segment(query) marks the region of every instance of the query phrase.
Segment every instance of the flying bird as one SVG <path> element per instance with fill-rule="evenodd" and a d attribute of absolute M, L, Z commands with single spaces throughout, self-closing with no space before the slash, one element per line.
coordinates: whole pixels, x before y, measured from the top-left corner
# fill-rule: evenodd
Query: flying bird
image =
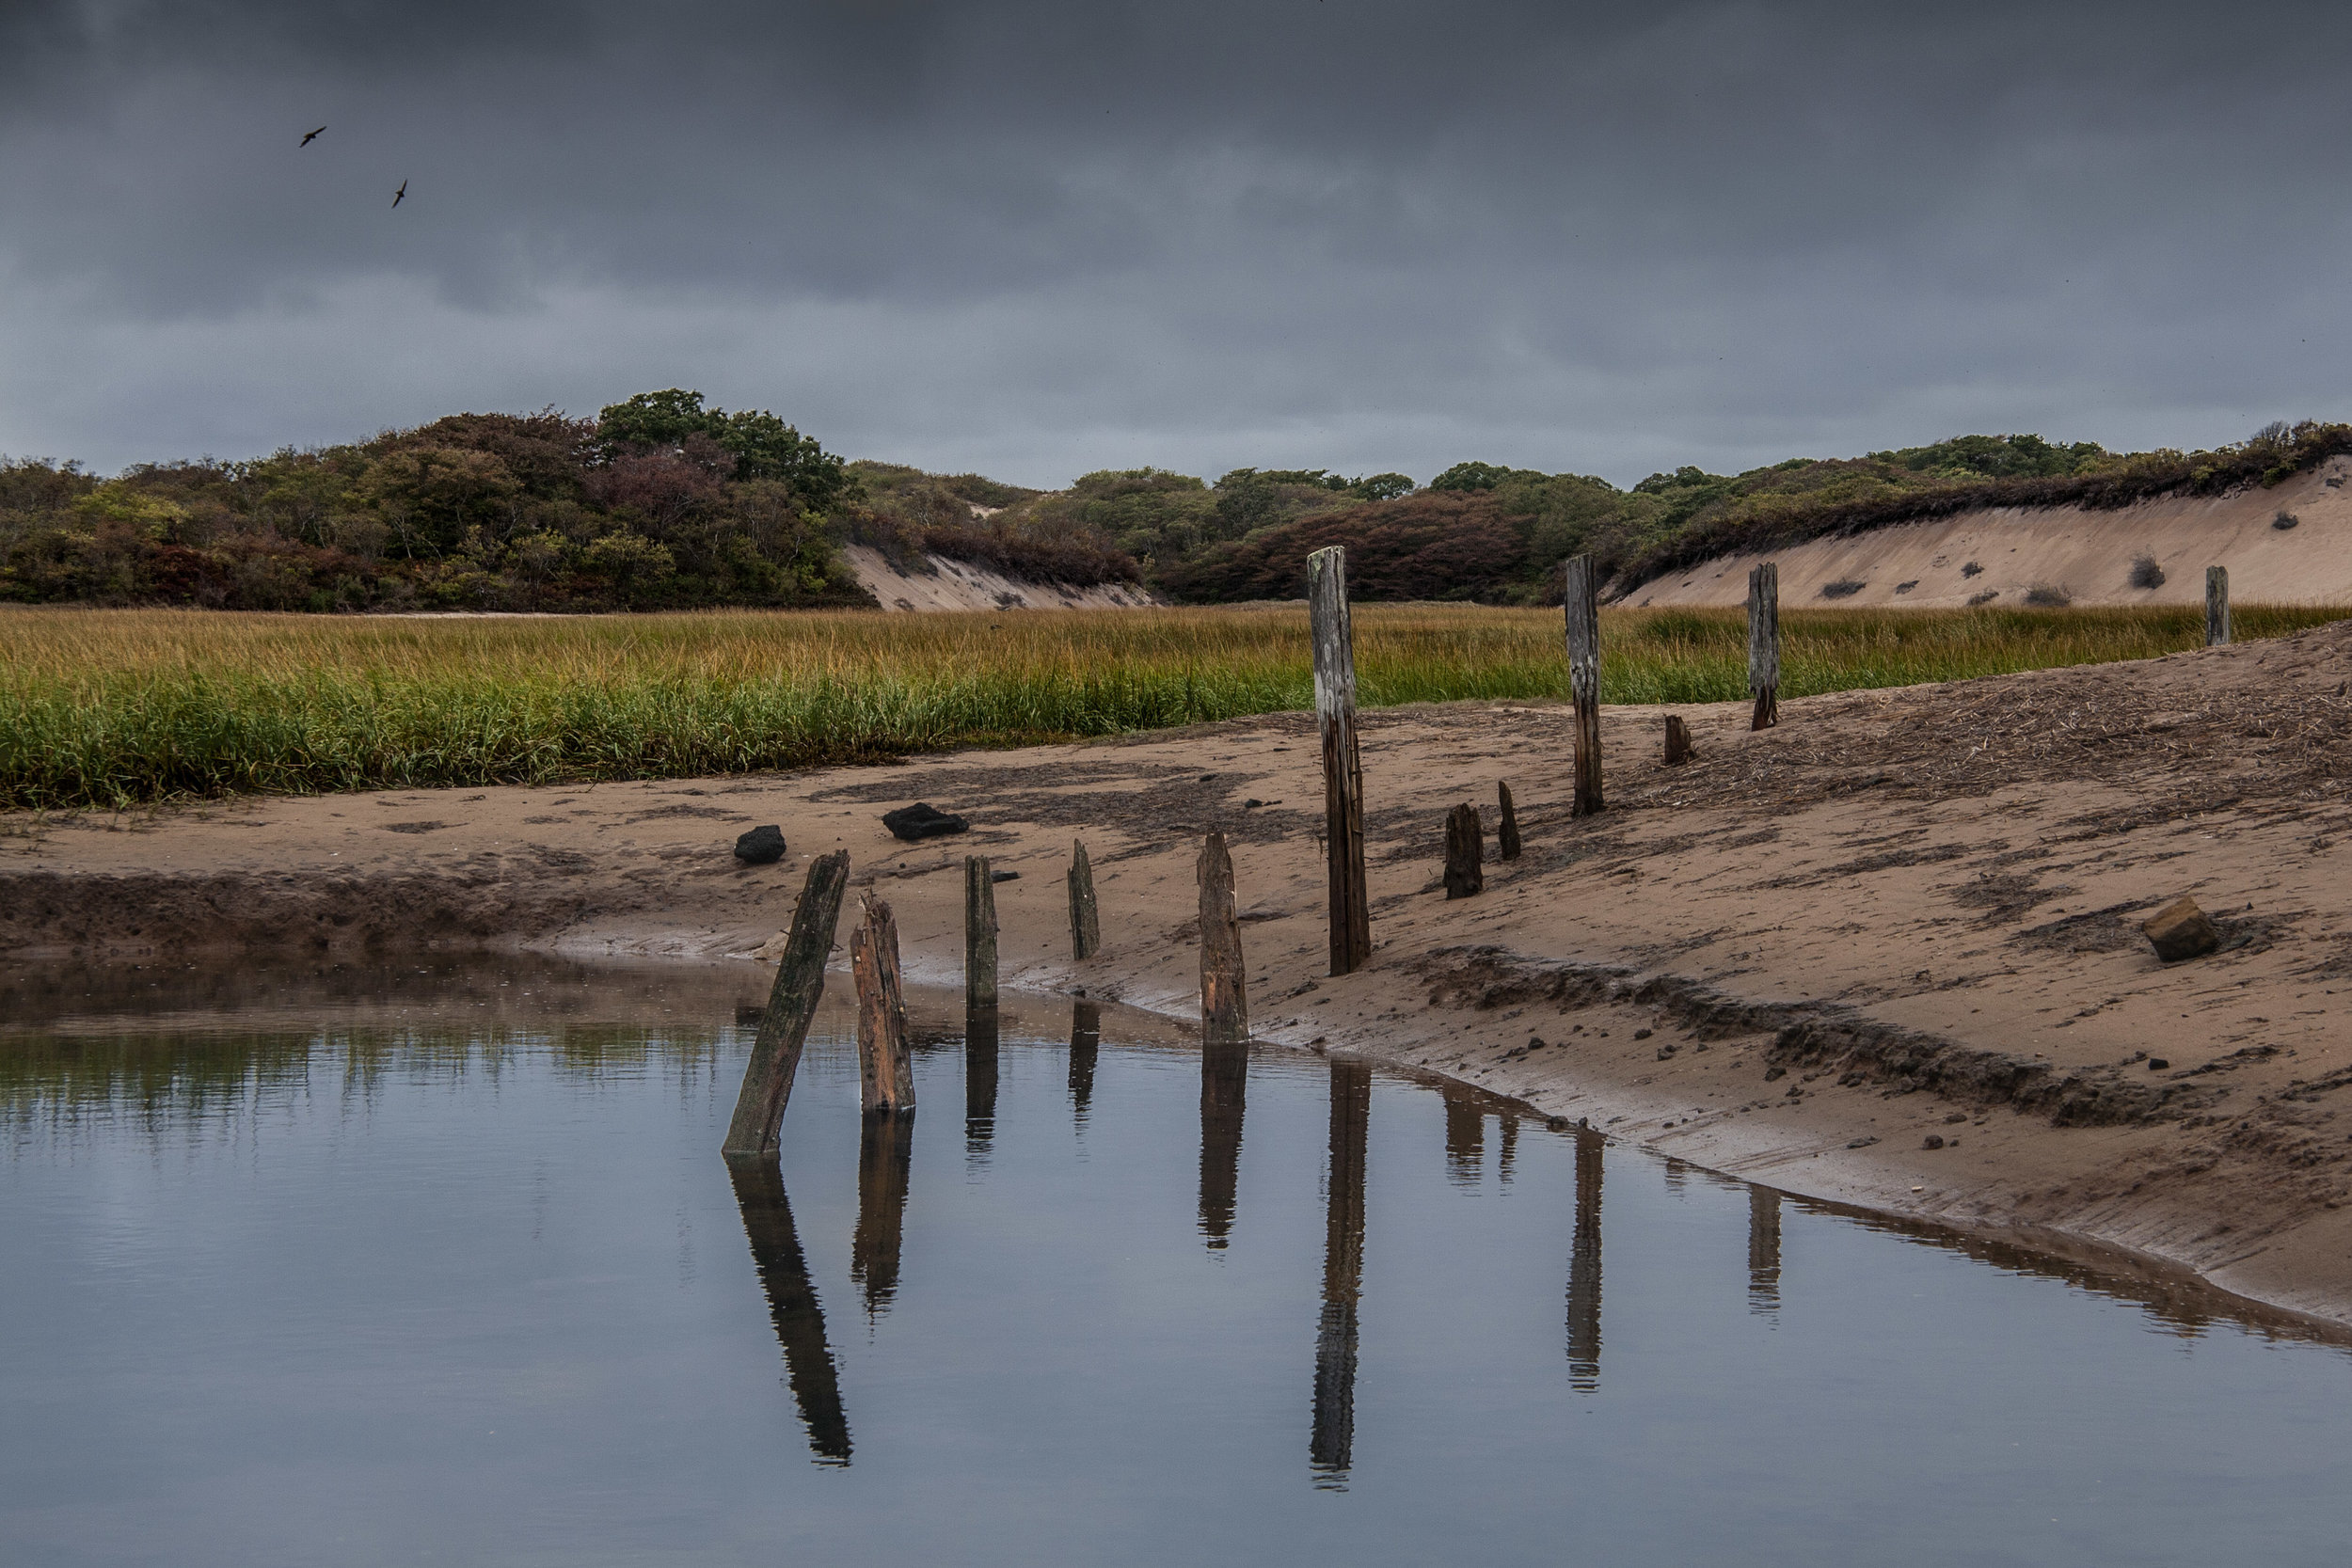
<path fill-rule="evenodd" d="M 407 181 L 404 180 L 396 194 L 392 205 L 395 209 L 405 198 Z"/>
<path fill-rule="evenodd" d="M 323 125 L 302 136 L 299 146 L 306 147 L 327 128 Z"/>

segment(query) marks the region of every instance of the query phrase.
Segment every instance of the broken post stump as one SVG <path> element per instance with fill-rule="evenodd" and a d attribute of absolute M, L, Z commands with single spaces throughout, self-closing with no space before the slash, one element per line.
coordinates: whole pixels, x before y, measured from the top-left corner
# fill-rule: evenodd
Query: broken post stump
<path fill-rule="evenodd" d="M 1100 948 L 1099 911 L 1088 852 L 1082 841 L 1073 840 L 1073 859 L 1068 873 L 1070 915 L 1074 958 L 1080 960 L 1091 958 Z"/>
<path fill-rule="evenodd" d="M 859 1004 L 857 1032 L 864 1116 L 910 1115 L 915 1108 L 898 937 L 894 914 L 886 901 L 868 897 L 865 902 L 863 919 L 850 934 L 850 954 Z"/>
<path fill-rule="evenodd" d="M 1507 783 L 1498 783 L 1499 810 L 1499 827 L 1498 831 L 1499 859 L 1505 861 L 1517 860 L 1521 852 L 1522 845 L 1512 795 Z"/>
<path fill-rule="evenodd" d="M 722 1152 L 733 1158 L 773 1154 L 809 1023 L 822 993 L 825 965 L 832 948 L 849 873 L 849 853 L 844 850 L 818 857 L 810 866 L 778 966 L 769 1003 L 761 1020 Z"/>
<path fill-rule="evenodd" d="M 2214 952 L 2219 945 L 2220 938 L 2210 919 L 2190 896 L 2185 895 L 2161 909 L 2141 924 L 2142 932 L 2148 936 L 2159 958 L 2167 964 Z"/>
<path fill-rule="evenodd" d="M 1483 891 L 1483 827 L 1475 805 L 1465 803 L 1450 809 L 1446 821 L 1445 894 L 1449 900 L 1470 896 Z"/>
<path fill-rule="evenodd" d="M 1752 731 L 1772 727 L 1777 723 L 1777 689 L 1780 678 L 1780 646 L 1776 562 L 1763 562 L 1751 569 L 1747 605 L 1749 668 L 1749 686 L 1754 701 Z"/>
<path fill-rule="evenodd" d="M 1326 786 L 1330 974 L 1351 974 L 1369 960 L 1371 950 L 1363 833 L 1361 772 L 1356 725 L 1356 683 L 1343 546 L 1329 546 L 1310 554 L 1307 564 L 1316 710 Z"/>
<path fill-rule="evenodd" d="M 1576 727 L 1572 816 L 1587 816 L 1602 810 L 1602 781 L 1598 707 L 1599 687 L 1599 655 L 1597 596 L 1598 584 L 1597 568 L 1590 554 L 1569 558 L 1563 569 L 1565 638 Z"/>
<path fill-rule="evenodd" d="M 2207 567 L 2205 582 L 2205 609 L 2206 612 L 2205 641 L 2207 646 L 2228 645 L 2232 640 L 2228 576 L 2225 566 L 2215 565 Z"/>
<path fill-rule="evenodd" d="M 1668 715 L 1664 721 L 1664 765 L 1673 766 L 1686 762 L 1694 753 L 1689 729 L 1684 720 L 1677 715 Z"/>
<path fill-rule="evenodd" d="M 1233 1043 L 1248 1039 L 1248 1020 L 1243 954 L 1235 902 L 1233 867 L 1223 833 L 1208 832 L 1197 862 L 1201 940 L 1200 984 L 1203 1045 Z"/>
<path fill-rule="evenodd" d="M 965 859 L 965 960 L 968 1006 L 994 1006 L 997 1003 L 997 922 L 993 890 L 993 879 L 987 856 L 970 856 Z"/>

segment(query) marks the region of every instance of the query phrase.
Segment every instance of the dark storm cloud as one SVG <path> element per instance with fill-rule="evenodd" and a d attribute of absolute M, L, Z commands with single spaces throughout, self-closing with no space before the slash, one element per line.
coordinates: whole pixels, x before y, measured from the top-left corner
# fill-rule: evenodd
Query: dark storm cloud
<path fill-rule="evenodd" d="M 77 452 L 101 461 L 348 436 L 462 406 L 593 405 L 671 381 L 782 411 L 848 450 L 1054 483 L 1099 464 L 1324 463 L 1429 472 L 1466 455 L 1629 478 L 1678 461 L 1723 467 L 2001 428 L 2132 444 L 2228 440 L 2274 415 L 2347 413 L 2345 20 L 2331 8 L 1409 5 L 1312 0 L 1194 5 L 811 4 L 0 4 L 0 450 Z"/>

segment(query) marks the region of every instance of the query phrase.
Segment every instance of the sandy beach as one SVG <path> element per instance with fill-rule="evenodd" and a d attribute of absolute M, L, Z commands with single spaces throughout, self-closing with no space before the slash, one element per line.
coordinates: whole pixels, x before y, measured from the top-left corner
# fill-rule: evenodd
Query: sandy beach
<path fill-rule="evenodd" d="M 1184 1019 L 1196 1008 L 1195 852 L 1209 829 L 1233 843 L 1256 1033 L 1271 1045 L 1366 1055 L 1450 1076 L 1699 1164 L 1793 1192 L 2010 1237 L 2046 1249 L 2111 1248 L 2285 1309 L 2352 1323 L 2352 1131 L 2333 1096 L 2352 1085 L 2352 912 L 2341 893 L 2352 730 L 2352 625 L 2288 639 L 2125 664 L 1787 702 L 1778 729 L 1750 735 L 1744 707 L 1688 708 L 1697 758 L 1664 768 L 1659 708 L 1606 710 L 1607 810 L 1581 820 L 1566 813 L 1571 722 L 1562 707 L 1457 704 L 1370 712 L 1362 723 L 1375 960 L 1359 974 L 1328 978 L 1322 909 L 1321 785 L 1311 719 L 1292 714 L 1101 742 L 781 776 L 221 801 L 116 816 L 0 819 L 0 958 L 195 963 L 438 946 L 759 962 L 750 955 L 787 923 L 811 855 L 848 848 L 854 885 L 894 904 L 914 981 L 959 975 L 962 856 L 1020 874 L 997 888 L 1006 986 L 1123 1001 Z M 2170 967 L 2157 961 L 2136 923 L 2184 892 L 2217 917 L 2224 950 Z M 1486 892 L 1448 902 L 1439 884 L 1445 809 L 1468 800 L 1488 817 Z M 1105 948 L 1084 965 L 1070 959 L 1063 872 L 1075 837 L 1095 862 Z M 890 838 L 880 815 L 917 800 L 970 817 L 970 832 L 910 846 Z M 778 823 L 791 848 L 781 864 L 746 868 L 731 853 L 739 832 Z M 1526 854 L 1494 860 L 1496 783 L 1517 795 Z"/>

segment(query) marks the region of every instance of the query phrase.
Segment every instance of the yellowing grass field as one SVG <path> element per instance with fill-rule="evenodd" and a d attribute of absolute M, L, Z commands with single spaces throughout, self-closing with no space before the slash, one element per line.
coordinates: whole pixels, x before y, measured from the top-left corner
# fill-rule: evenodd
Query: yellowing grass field
<path fill-rule="evenodd" d="M 577 618 L 354 618 L 41 608 L 0 610 L 0 807 L 113 808 L 186 796 L 682 776 L 872 760 L 963 745 L 1008 745 L 1121 733 L 1311 705 L 1304 607 L 907 615 L 738 611 Z M 2185 609 L 1784 610 L 1784 696 L 1961 678 L 2029 668 L 2143 657 L 2200 644 L 2202 611 Z M 1411 605 L 1357 607 L 1359 677 L 1366 704 L 1566 696 L 1558 611 Z M 1605 610 L 1603 699 L 1612 703 L 1702 703 L 1744 698 L 1744 623 L 1740 610 Z M 2240 639 L 2283 635 L 2352 611 L 2242 605 L 2234 613 Z"/>

